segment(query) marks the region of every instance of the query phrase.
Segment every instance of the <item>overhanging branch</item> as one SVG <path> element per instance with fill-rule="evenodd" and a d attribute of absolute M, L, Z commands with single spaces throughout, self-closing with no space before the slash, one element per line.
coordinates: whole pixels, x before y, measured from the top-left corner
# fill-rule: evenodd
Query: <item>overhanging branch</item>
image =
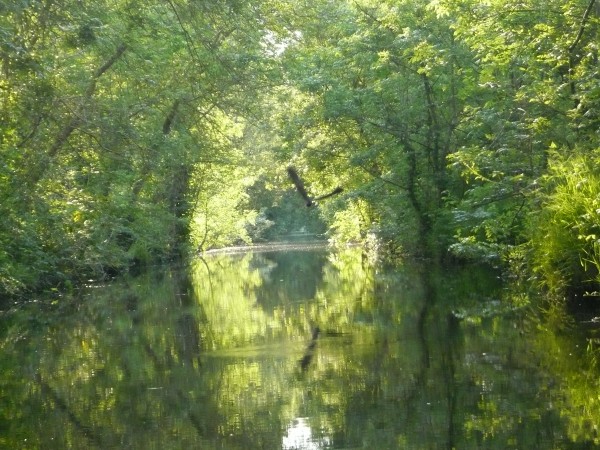
<path fill-rule="evenodd" d="M 575 39 L 568 49 L 571 54 L 574 51 L 581 40 L 588 20 L 594 5 L 595 0 L 591 0 L 583 16 L 579 29 L 578 33 Z"/>

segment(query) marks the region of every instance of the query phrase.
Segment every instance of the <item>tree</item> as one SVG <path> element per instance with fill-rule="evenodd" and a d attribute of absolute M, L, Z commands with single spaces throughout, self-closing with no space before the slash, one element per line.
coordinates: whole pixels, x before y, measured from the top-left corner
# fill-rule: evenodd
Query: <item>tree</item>
<path fill-rule="evenodd" d="M 251 93 L 265 85 L 269 70 L 264 54 L 261 4 L 248 5 L 235 2 L 198 4 L 182 1 L 158 1 L 150 2 L 97 2 L 88 5 L 69 1 L 58 4 L 42 1 L 3 7 L 1 26 L 3 79 L 0 91 L 2 107 L 0 190 L 4 219 L 0 227 L 0 291 L 16 294 L 24 290 L 65 284 L 77 279 L 112 275 L 138 265 L 175 256 L 186 246 L 193 209 L 205 186 L 194 179 L 215 166 L 215 174 L 239 162 L 232 145 L 235 135 L 222 132 L 235 118 L 251 112 Z M 227 176 L 245 178 L 243 172 L 229 171 Z"/>

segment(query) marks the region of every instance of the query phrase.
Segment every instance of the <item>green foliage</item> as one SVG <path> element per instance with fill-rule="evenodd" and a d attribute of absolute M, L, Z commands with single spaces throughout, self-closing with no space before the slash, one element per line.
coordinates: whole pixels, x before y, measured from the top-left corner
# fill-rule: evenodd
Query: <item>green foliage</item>
<path fill-rule="evenodd" d="M 193 220 L 190 227 L 190 239 L 194 248 L 200 250 L 223 247 L 227 245 L 249 243 L 250 239 L 247 230 L 250 224 L 255 224 L 257 213 L 248 207 L 248 197 L 244 190 L 254 182 L 249 173 L 244 178 L 238 172 L 245 169 L 221 169 L 213 168 L 209 170 L 200 170 L 197 174 L 199 179 L 198 195 L 193 213 Z"/>
<path fill-rule="evenodd" d="M 290 107 L 285 112 L 285 153 L 309 167 L 308 173 L 329 185 L 342 184 L 348 191 L 347 212 L 337 214 L 336 228 L 349 238 L 365 237 L 376 229 L 381 240 L 395 247 L 407 247 L 419 250 L 422 237 L 430 232 L 445 183 L 445 156 L 452 151 L 451 135 L 458 106 L 453 90 L 459 88 L 454 66 L 441 63 L 444 54 L 453 55 L 461 52 L 461 46 L 453 44 L 448 26 L 425 8 L 425 1 L 399 7 L 391 3 L 347 4 L 339 7 L 334 21 L 323 23 L 322 18 L 331 16 L 331 3 L 317 3 L 307 8 L 313 21 L 304 24 L 302 39 L 285 51 L 283 61 L 295 84 L 288 101 L 294 116 L 290 119 Z M 348 227 L 356 208 L 355 200 L 362 202 L 361 210 L 370 212 L 359 220 L 359 230 L 348 234 Z M 445 103 L 452 104 L 455 109 L 446 111 L 437 106 Z"/>
<path fill-rule="evenodd" d="M 334 218 L 333 227 L 335 231 L 334 237 L 341 242 L 360 242 L 364 239 L 362 233 L 365 228 L 364 217 L 363 211 L 366 207 L 359 201 L 354 203 L 344 210 L 335 213 Z"/>
<path fill-rule="evenodd" d="M 181 255 L 188 245 L 205 248 L 273 238 L 303 229 L 320 234 L 327 232 L 337 240 L 369 240 L 392 250 L 436 256 L 449 254 L 461 258 L 500 261 L 534 235 L 525 218 L 554 201 L 551 189 L 537 190 L 548 169 L 548 150 L 555 146 L 567 156 L 589 158 L 597 147 L 600 92 L 598 80 L 598 13 L 583 0 L 393 1 L 236 2 L 144 1 L 81 2 L 69 0 L 57 4 L 34 1 L 3 5 L 0 20 L 0 211 L 5 219 L 0 224 L 0 292 L 17 294 L 25 289 L 60 285 L 76 277 L 100 277 L 127 270 L 134 265 Z M 344 193 L 309 212 L 294 205 L 293 192 L 285 182 L 285 166 L 295 164 L 315 194 L 343 185 Z M 597 265 L 595 252 L 584 246 L 578 258 L 590 267 Z"/>
<path fill-rule="evenodd" d="M 234 122 L 231 118 L 250 111 L 252 92 L 267 79 L 270 68 L 262 47 L 264 29 L 255 26 L 262 16 L 260 5 L 196 4 L 189 2 L 63 2 L 56 4 L 33 1 L 2 6 L 0 18 L 0 161 L 0 209 L 5 219 L 0 224 L 0 294 L 17 295 L 31 289 L 52 287 L 78 280 L 111 276 L 137 266 L 180 255 L 186 246 L 194 207 L 202 197 L 212 196 L 220 188 L 193 183 L 198 171 L 214 171 L 213 176 L 233 177 L 230 193 L 220 191 L 222 203 L 217 209 L 213 221 L 239 216 L 253 218 L 231 190 L 244 189 L 247 171 L 229 171 L 224 168 L 236 163 L 232 142 L 236 133 L 221 134 Z M 225 237 L 244 229 L 243 224 L 221 228 Z"/>
<path fill-rule="evenodd" d="M 599 281 L 600 261 L 600 152 L 597 150 L 588 156 L 563 157 L 558 153 L 554 153 L 549 161 L 550 171 L 543 181 L 544 192 L 542 209 L 532 222 L 530 228 L 533 234 L 531 240 L 534 251 L 534 268 L 541 276 L 541 281 L 558 294 L 566 292 L 582 294 L 586 289 L 593 290 Z"/>
<path fill-rule="evenodd" d="M 456 38 L 467 46 L 477 70 L 462 76 L 464 89 L 458 95 L 465 101 L 457 128 L 460 135 L 455 152 L 448 156 L 450 179 L 446 205 L 453 215 L 447 222 L 457 241 L 449 247 L 455 255 L 470 258 L 510 258 L 516 246 L 529 242 L 540 251 L 528 253 L 531 265 L 537 267 L 548 285 L 566 284 L 575 285 L 589 277 L 584 266 L 593 266 L 594 257 L 571 227 L 588 227 L 573 222 L 577 210 L 586 208 L 558 200 L 561 195 L 566 198 L 570 195 L 552 190 L 557 184 L 564 187 L 570 169 L 557 169 L 558 161 L 586 159 L 595 147 L 592 129 L 597 118 L 594 89 L 587 82 L 595 79 L 597 55 L 598 22 L 596 13 L 586 14 L 587 2 L 515 2 L 509 1 L 475 2 L 466 0 L 459 2 L 436 1 L 430 4 L 439 16 L 447 18 Z M 570 225 L 550 225 L 558 215 Z M 549 169 L 549 150 L 559 148 L 561 154 L 554 155 Z M 533 213 L 537 220 L 528 220 Z"/>

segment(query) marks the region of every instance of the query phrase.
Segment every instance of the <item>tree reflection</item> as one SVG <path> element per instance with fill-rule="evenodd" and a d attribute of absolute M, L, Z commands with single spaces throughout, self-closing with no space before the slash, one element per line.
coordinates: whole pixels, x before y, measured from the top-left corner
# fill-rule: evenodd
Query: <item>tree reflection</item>
<path fill-rule="evenodd" d="M 0 377 L 0 447 L 7 448 L 199 448 L 336 448 L 359 447 L 386 448 L 580 448 L 598 445 L 597 427 L 599 415 L 598 380 L 594 354 L 577 333 L 556 332 L 513 309 L 508 292 L 499 290 L 493 274 L 474 269 L 437 272 L 421 264 L 392 269 L 372 266 L 363 259 L 359 248 L 334 252 L 323 251 L 210 256 L 182 269 L 170 269 L 109 286 L 91 287 L 80 296 L 53 306 L 33 303 L 3 313 Z"/>
<path fill-rule="evenodd" d="M 297 418 L 292 420 L 286 431 L 286 434 L 283 438 L 282 443 L 282 449 L 287 450 L 303 449 L 312 450 L 316 450 L 330 446 L 331 440 L 326 437 L 315 441 L 313 437 L 313 432 L 306 418 Z"/>

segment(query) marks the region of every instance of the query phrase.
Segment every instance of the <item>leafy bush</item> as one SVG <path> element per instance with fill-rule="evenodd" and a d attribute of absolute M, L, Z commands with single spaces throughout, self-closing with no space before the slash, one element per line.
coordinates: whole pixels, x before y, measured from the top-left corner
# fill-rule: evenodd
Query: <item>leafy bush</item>
<path fill-rule="evenodd" d="M 542 199 L 542 207 L 540 213 L 532 219 L 529 227 L 533 249 L 533 268 L 540 276 L 542 283 L 549 289 L 558 293 L 578 294 L 590 288 L 599 281 L 600 259 L 600 148 L 588 156 L 584 155 L 565 157 L 555 154 L 551 156 L 549 173 L 543 180 L 545 188 Z"/>

